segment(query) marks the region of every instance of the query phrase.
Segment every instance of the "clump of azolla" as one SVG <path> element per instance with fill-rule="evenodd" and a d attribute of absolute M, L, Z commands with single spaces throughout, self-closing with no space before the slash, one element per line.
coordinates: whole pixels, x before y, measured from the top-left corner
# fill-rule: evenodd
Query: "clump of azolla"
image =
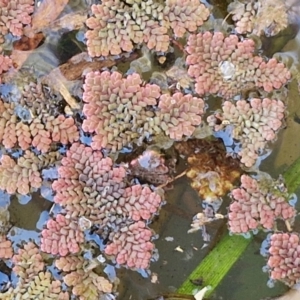
<path fill-rule="evenodd" d="M 292 286 L 299 281 L 300 277 L 300 241 L 298 233 L 273 233 L 270 238 L 268 253 L 269 257 L 267 263 L 267 267 L 270 273 L 271 280 L 278 280 L 282 281 L 288 285 Z"/>
<path fill-rule="evenodd" d="M 229 230 L 233 233 L 240 233 L 242 234 L 259 229 L 264 229 L 269 230 L 274 229 L 276 219 L 283 219 L 286 223 L 289 230 L 290 228 L 290 223 L 293 222 L 296 212 L 295 208 L 287 202 L 289 201 L 287 193 L 274 188 L 277 183 L 269 180 L 267 185 L 265 181 L 259 181 L 247 175 L 242 175 L 241 180 L 241 187 L 232 190 L 231 195 L 233 202 L 230 204 L 228 216 L 229 221 Z"/>
<path fill-rule="evenodd" d="M 42 231 L 41 246 L 41 250 L 49 254 L 65 256 L 70 253 L 78 253 L 80 250 L 80 246 L 84 241 L 84 235 L 78 224 L 75 221 L 67 219 L 64 215 L 58 214 L 55 219 L 50 219 L 47 223 L 47 227 Z"/>
<path fill-rule="evenodd" d="M 32 111 L 24 107 L 13 102 L 7 103 L 0 99 L 0 111 L 1 115 L 0 120 L 1 124 L 0 133 L 0 139 L 5 147 L 7 149 L 11 149 L 16 146 L 19 146 L 22 150 L 26 150 L 33 146 L 43 153 L 49 152 L 51 146 L 55 143 L 67 144 L 79 140 L 79 132 L 75 124 L 74 118 L 65 116 L 61 114 L 56 117 L 42 114 L 33 118 Z"/>
<path fill-rule="evenodd" d="M 98 56 L 118 55 L 124 52 L 131 52 L 135 47 L 145 43 L 150 50 L 165 52 L 168 51 L 170 41 L 169 32 L 172 28 L 176 37 L 182 37 L 187 32 L 195 32 L 209 16 L 209 12 L 207 8 L 197 0 L 168 0 L 163 3 L 151 0 L 134 0 L 130 1 L 110 0 L 104 0 L 101 4 L 92 6 L 92 10 L 93 16 L 86 21 L 87 26 L 91 29 L 86 32 L 88 51 L 91 57 Z M 116 22 L 111 22 L 111 20 L 116 20 Z"/>
<path fill-rule="evenodd" d="M 118 151 L 135 141 L 140 143 L 145 139 L 160 134 L 164 133 L 174 140 L 180 140 L 184 137 L 190 137 L 193 133 L 197 125 L 200 125 L 205 108 L 203 99 L 183 94 L 178 92 L 172 95 L 166 94 L 162 94 L 159 86 L 152 84 L 143 85 L 141 77 L 137 74 L 132 74 L 123 79 L 122 74 L 115 72 L 106 72 L 91 72 L 87 74 L 84 86 L 84 90 L 83 99 L 85 103 L 83 110 L 86 117 L 83 123 L 83 130 L 88 133 L 95 133 L 91 146 L 95 149 L 107 148 L 114 152 Z"/>
<path fill-rule="evenodd" d="M 66 300 L 70 299 L 69 293 L 62 290 L 62 283 L 58 280 L 54 280 L 54 279 L 50 272 L 43 272 L 45 265 L 43 258 L 37 245 L 32 242 L 27 242 L 20 247 L 17 252 L 12 256 L 13 270 L 18 280 L 6 291 L 1 294 L 1 299 L 41 299 Z"/>
<path fill-rule="evenodd" d="M 39 167 L 37 163 L 40 160 L 34 154 L 34 153 L 27 150 L 24 155 L 18 158 L 17 161 L 9 156 L 7 155 L 3 155 L 0 160 L 0 175 L 1 173 L 0 182 L 0 188 L 10 194 L 14 194 L 17 192 L 20 194 L 25 195 L 29 193 L 33 188 L 38 188 L 41 186 L 42 180 Z"/>
<path fill-rule="evenodd" d="M 0 259 L 7 259 L 12 257 L 13 255 L 13 253 L 12 242 L 6 238 L 6 235 L 0 235 Z"/>
<path fill-rule="evenodd" d="M 42 177 L 41 173 L 42 169 L 46 168 L 55 163 L 60 157 L 59 152 L 50 152 L 47 154 L 36 155 L 36 153 L 32 151 L 26 150 L 23 155 L 16 159 L 7 155 L 2 155 L 0 162 L 0 188 L 5 191 L 9 194 L 13 194 L 18 193 L 22 195 L 26 195 L 35 190 L 41 187 L 42 183 Z"/>
<path fill-rule="evenodd" d="M 0 1 L 0 34 L 3 35 L 7 34 L 9 32 L 16 36 L 23 36 L 23 26 L 31 23 L 31 15 L 34 10 L 34 0 L 13 0 L 11 1 Z"/>
<path fill-rule="evenodd" d="M 113 242 L 106 247 L 105 252 L 108 255 L 114 255 L 116 258 L 116 263 L 126 265 L 130 268 L 143 269 L 148 269 L 154 246 L 154 245 L 151 241 L 153 234 L 151 230 L 147 228 L 144 222 L 139 221 L 135 223 L 128 226 L 124 227 L 118 232 L 112 232 L 109 237 Z"/>
<path fill-rule="evenodd" d="M 257 35 L 265 34 L 267 36 L 273 36 L 277 34 L 288 26 L 288 10 L 291 8 L 287 6 L 287 2 L 283 0 L 260 0 L 256 1 L 252 0 L 243 2 L 236 0 L 228 6 L 228 10 L 231 15 L 232 13 L 232 18 L 235 23 L 235 28 L 236 32 L 241 34 L 250 33 Z"/>
<path fill-rule="evenodd" d="M 41 272 L 37 273 L 29 282 L 25 282 L 22 280 L 18 282 L 16 288 L 9 288 L 9 290 L 2 294 L 4 298 L 2 299 L 35 299 L 64 300 L 69 300 L 70 296 L 68 292 L 63 291 L 62 284 L 59 280 L 55 280 L 50 272 L 46 271 L 47 272 Z"/>
<path fill-rule="evenodd" d="M 56 260 L 55 263 L 56 267 L 63 272 L 63 278 L 64 282 L 67 286 L 72 287 L 72 293 L 75 295 L 80 297 L 80 299 L 93 299 L 96 297 L 97 299 L 107 293 L 111 293 L 113 290 L 113 284 L 103 277 L 97 274 L 91 269 L 88 268 L 89 262 L 81 257 L 73 256 L 69 256 L 65 257 L 62 257 Z"/>
<path fill-rule="evenodd" d="M 254 41 L 250 39 L 239 40 L 238 36 L 234 35 L 225 36 L 220 32 L 211 33 L 206 31 L 205 33 L 193 34 L 189 36 L 186 50 L 188 53 L 186 60 L 188 67 L 188 74 L 195 79 L 195 90 L 201 96 L 211 94 L 216 94 L 227 99 L 240 93 L 243 91 L 247 91 L 256 87 L 261 87 L 268 92 L 280 88 L 287 83 L 291 76 L 290 72 L 285 68 L 284 64 L 278 62 L 273 58 L 266 62 L 262 57 L 254 56 L 255 46 Z"/>
<path fill-rule="evenodd" d="M 122 167 L 114 167 L 111 159 L 102 155 L 101 151 L 95 151 L 88 147 L 78 144 L 73 144 L 58 170 L 60 178 L 53 183 L 53 189 L 57 192 L 53 200 L 62 206 L 67 214 L 68 218 L 62 215 L 58 215 L 55 220 L 48 220 L 47 229 L 42 230 L 42 249 L 48 253 L 64 255 L 79 252 L 79 246 L 83 241 L 83 230 L 87 226 L 79 226 L 83 223 L 90 225 L 88 221 L 92 222 L 95 227 L 100 226 L 99 233 L 107 242 L 105 253 L 116 259 L 117 263 L 133 268 L 148 268 L 154 247 L 151 241 L 153 234 L 146 224 L 159 209 L 162 202 L 161 196 L 154 192 L 146 185 L 128 185 L 126 178 L 126 170 Z"/>
<path fill-rule="evenodd" d="M 279 100 L 274 100 L 267 98 L 262 99 L 254 98 L 249 101 L 243 100 L 238 100 L 235 104 L 229 101 L 225 101 L 223 104 L 223 112 L 218 112 L 213 115 L 208 117 L 208 123 L 216 131 L 230 129 L 231 134 L 230 134 L 233 139 L 240 143 L 240 148 L 237 154 L 241 157 L 241 161 L 247 167 L 253 166 L 261 153 L 265 150 L 267 143 L 276 139 L 277 133 L 283 123 L 285 107 L 284 103 Z"/>

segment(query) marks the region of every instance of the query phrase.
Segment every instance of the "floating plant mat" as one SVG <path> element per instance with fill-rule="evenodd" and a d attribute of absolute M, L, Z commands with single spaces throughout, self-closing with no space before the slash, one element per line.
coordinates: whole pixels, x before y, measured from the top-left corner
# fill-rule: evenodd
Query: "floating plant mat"
<path fill-rule="evenodd" d="M 205 294 L 207 296 L 211 295 L 235 263 L 245 251 L 247 247 L 251 242 L 253 238 L 244 238 L 243 236 L 233 235 L 231 236 L 226 234 L 215 247 L 203 260 L 188 277 L 186 281 L 179 287 L 178 292 L 184 294 L 193 294 L 197 286 L 190 281 L 194 279 L 201 278 L 204 284 L 211 287 Z M 300 157 L 285 171 L 283 175 L 287 188 L 290 193 L 294 193 L 300 185 Z"/>
<path fill-rule="evenodd" d="M 257 35 L 261 30 L 267 35 L 274 35 L 289 25 L 284 13 L 265 28 L 253 21 L 258 13 L 256 0 L 246 4 L 235 0 L 229 8 L 223 0 L 222 12 L 228 8 L 236 27 L 226 22 L 225 14 L 221 20 L 213 20 L 214 9 L 208 4 L 212 1 L 186 0 L 14 0 L 0 2 L 0 97 L 0 140 L 1 144 L 0 171 L 0 188 L 12 197 L 9 205 L 1 208 L 0 257 L 6 261 L 13 278 L 5 280 L 12 285 L 0 285 L 0 299 L 79 299 L 93 300 L 98 299 L 143 300 L 161 293 L 165 299 L 194 299 L 191 295 L 164 294 L 174 291 L 201 259 L 206 258 L 178 291 L 190 294 L 194 283 L 202 277 L 205 285 L 212 285 L 211 293 L 251 242 L 239 236 L 226 236 L 214 247 L 227 228 L 225 216 L 218 212 L 228 206 L 229 194 L 240 179 L 250 182 L 255 175 L 247 169 L 256 166 L 284 125 L 286 106 L 283 89 L 292 77 L 291 69 L 277 58 L 263 56 L 255 40 L 246 36 L 252 29 Z M 247 228 L 232 212 L 237 203 L 230 203 L 228 216 L 229 230 L 234 233 L 255 227 L 254 220 Z M 260 0 L 264 20 L 269 11 L 278 16 L 266 1 Z M 185 234 L 202 229 L 202 237 Z M 280 5 L 280 13 L 284 12 L 284 0 L 273 0 Z M 192 229 L 188 230 L 192 217 L 197 212 L 192 224 Z M 186 145 L 180 151 L 177 142 Z M 199 199 L 204 209 L 199 213 Z M 207 222 L 209 235 L 204 233 Z M 243 24 L 246 17 L 249 27 Z M 249 96 L 253 90 L 256 97 Z"/>

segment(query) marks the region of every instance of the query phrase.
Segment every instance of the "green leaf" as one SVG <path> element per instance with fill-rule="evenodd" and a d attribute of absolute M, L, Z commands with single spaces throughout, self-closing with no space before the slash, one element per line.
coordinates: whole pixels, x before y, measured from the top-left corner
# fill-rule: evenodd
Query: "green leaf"
<path fill-rule="evenodd" d="M 190 282 L 190 279 L 196 279 L 202 277 L 206 286 L 210 284 L 211 288 L 206 294 L 207 297 L 213 292 L 234 264 L 242 254 L 250 243 L 252 239 L 246 239 L 243 237 L 238 235 L 230 236 L 227 234 L 216 246 L 202 261 L 188 277 L 178 290 L 179 293 L 191 295 L 197 287 Z M 300 156 L 287 170 L 283 175 L 289 193 L 294 193 L 300 185 Z"/>
<path fill-rule="evenodd" d="M 284 179 L 285 179 L 285 183 L 290 193 L 294 193 L 300 185 L 300 158 L 298 158 L 286 171 L 283 175 Z"/>
<path fill-rule="evenodd" d="M 211 288 L 206 294 L 206 296 L 212 293 L 221 281 L 231 268 L 236 261 L 244 251 L 249 244 L 251 240 L 238 235 L 230 236 L 227 234 L 206 257 L 202 261 L 198 267 L 193 271 L 184 283 L 180 287 L 177 292 L 184 294 L 191 294 L 198 287 L 190 282 L 190 279 L 196 279 L 202 277 L 204 282 L 205 286 L 209 285 Z"/>

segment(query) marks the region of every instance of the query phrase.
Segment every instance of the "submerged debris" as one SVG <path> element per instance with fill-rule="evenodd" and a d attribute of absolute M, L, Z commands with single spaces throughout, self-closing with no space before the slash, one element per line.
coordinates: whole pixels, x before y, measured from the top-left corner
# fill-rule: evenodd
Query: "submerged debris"
<path fill-rule="evenodd" d="M 225 148 L 220 140 L 198 140 L 194 139 L 178 143 L 175 146 L 179 153 L 186 156 L 189 166 L 186 174 L 192 181 L 191 185 L 198 193 L 201 198 L 205 199 L 210 197 L 214 198 L 221 197 L 230 191 L 233 187 L 234 182 L 238 179 L 242 172 L 238 159 L 228 156 Z"/>
<path fill-rule="evenodd" d="M 10 215 L 8 209 L 8 205 L 2 206 L 3 205 L 1 202 L 0 211 L 0 235 L 5 234 L 6 234 L 9 229 L 11 226 L 9 221 L 10 219 Z"/>
<path fill-rule="evenodd" d="M 161 185 L 171 181 L 170 172 L 169 168 L 167 166 L 164 158 L 161 154 L 156 151 L 152 150 L 147 150 L 137 158 L 133 160 L 128 164 L 128 168 L 131 175 L 137 178 L 143 182 L 147 182 L 151 184 L 157 185 Z"/>

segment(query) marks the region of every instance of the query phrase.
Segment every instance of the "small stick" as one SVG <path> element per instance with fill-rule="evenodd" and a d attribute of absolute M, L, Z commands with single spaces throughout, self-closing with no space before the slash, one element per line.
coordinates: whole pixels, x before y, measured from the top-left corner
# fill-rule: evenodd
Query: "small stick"
<path fill-rule="evenodd" d="M 187 170 L 183 172 L 178 175 L 170 180 L 169 180 L 165 183 L 158 186 L 155 188 L 162 188 L 168 185 L 168 184 L 173 182 L 179 178 L 184 177 L 182 176 L 186 175 L 187 171 Z"/>

